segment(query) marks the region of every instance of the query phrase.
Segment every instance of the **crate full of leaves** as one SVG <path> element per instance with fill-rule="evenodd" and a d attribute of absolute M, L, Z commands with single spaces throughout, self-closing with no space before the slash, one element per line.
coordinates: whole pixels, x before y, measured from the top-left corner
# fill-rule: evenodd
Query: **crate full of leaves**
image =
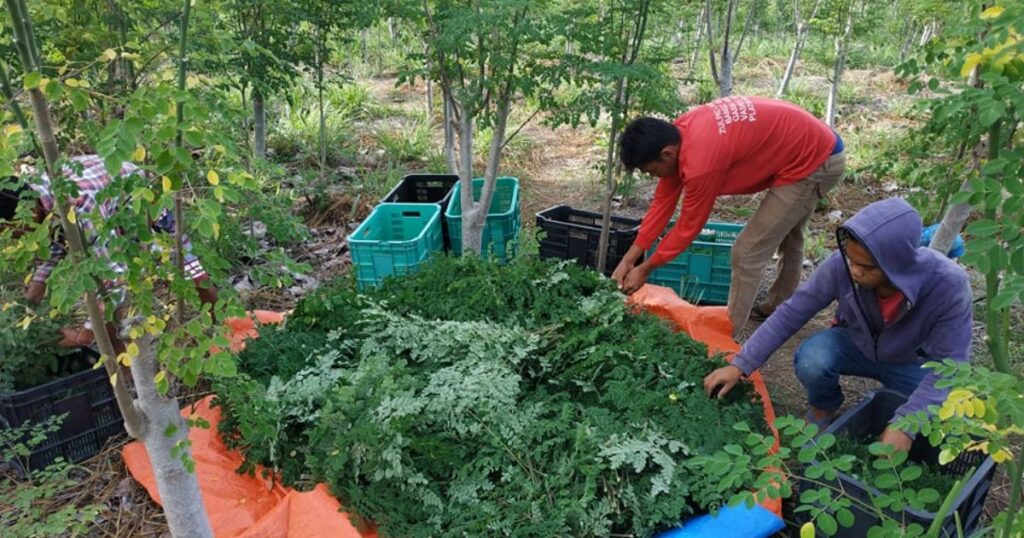
<path fill-rule="evenodd" d="M 304 298 L 282 329 L 265 329 L 265 351 L 250 347 L 240 357 L 240 378 L 217 387 L 227 442 L 245 452 L 248 464 L 260 463 L 280 472 L 286 482 L 325 480 L 348 509 L 373 522 L 384 536 L 513 535 L 607 536 L 626 533 L 645 535 L 674 526 L 688 515 L 706 512 L 751 484 L 738 482 L 728 487 L 689 459 L 741 441 L 744 434 L 731 426 L 743 422 L 767 432 L 761 407 L 742 391 L 722 401 L 704 397 L 700 380 L 721 362 L 707 359 L 706 348 L 649 314 L 632 314 L 608 279 L 568 262 L 519 260 L 502 267 L 473 257 L 434 259 L 413 276 L 390 281 L 363 296 L 342 285 L 330 285 Z M 320 349 L 283 356 L 283 346 L 316 345 L 315 333 L 327 334 Z M 287 333 L 306 333 L 299 340 Z"/>
<path fill-rule="evenodd" d="M 0 314 L 0 428 L 15 428 L 27 423 L 39 424 L 51 417 L 64 416 L 59 428 L 49 432 L 45 440 L 33 446 L 26 464 L 32 469 L 41 469 L 60 456 L 67 462 L 79 462 L 97 453 L 110 437 L 123 432 L 123 423 L 104 369 L 92 369 L 99 355 L 88 349 L 67 350 L 56 347 L 61 322 L 38 314 L 28 307 L 12 304 Z"/>
<path fill-rule="evenodd" d="M 834 535 L 838 537 L 860 537 L 868 535 L 868 528 L 885 525 L 912 526 L 922 531 L 929 528 L 936 519 L 943 500 L 953 488 L 958 479 L 965 479 L 960 492 L 953 499 L 945 520 L 939 522 L 938 537 L 970 536 L 981 522 L 983 507 L 995 470 L 995 461 L 981 452 L 969 451 L 945 465 L 939 465 L 939 449 L 931 445 L 926 436 L 918 435 L 909 453 L 892 453 L 879 443 L 873 445 L 901 405 L 906 402 L 906 397 L 898 392 L 882 389 L 872 393 L 837 419 L 825 432 L 836 434 L 836 445 L 829 450 L 853 461 L 851 472 L 839 472 L 836 479 L 852 502 Z M 883 494 L 875 485 L 900 494 Z M 883 509 L 887 517 L 883 520 L 874 511 Z"/>

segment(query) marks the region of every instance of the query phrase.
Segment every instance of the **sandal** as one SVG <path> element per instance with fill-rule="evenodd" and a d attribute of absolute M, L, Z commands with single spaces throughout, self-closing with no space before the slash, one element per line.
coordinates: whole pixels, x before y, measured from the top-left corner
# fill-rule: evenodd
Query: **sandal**
<path fill-rule="evenodd" d="M 775 310 L 775 308 L 767 304 L 763 304 L 752 307 L 749 319 L 753 321 L 765 321 Z"/>

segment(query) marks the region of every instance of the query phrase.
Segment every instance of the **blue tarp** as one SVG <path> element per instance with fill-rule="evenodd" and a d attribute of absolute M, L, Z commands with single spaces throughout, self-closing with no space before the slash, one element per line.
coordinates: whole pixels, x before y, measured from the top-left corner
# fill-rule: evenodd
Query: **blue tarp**
<path fill-rule="evenodd" d="M 736 507 L 726 507 L 719 510 L 717 515 L 713 516 L 709 514 L 695 517 L 683 523 L 680 527 L 658 534 L 655 538 L 766 538 L 776 533 L 785 527 L 783 520 L 770 511 L 760 506 L 749 508 L 741 505 Z"/>

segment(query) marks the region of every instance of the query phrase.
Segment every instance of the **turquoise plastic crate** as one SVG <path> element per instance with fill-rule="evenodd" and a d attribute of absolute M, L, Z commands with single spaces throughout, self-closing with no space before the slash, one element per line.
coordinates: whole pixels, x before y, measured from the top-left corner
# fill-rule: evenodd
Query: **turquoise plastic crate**
<path fill-rule="evenodd" d="M 519 182 L 516 177 L 498 177 L 494 192 L 482 235 L 482 248 L 484 256 L 492 257 L 500 264 L 506 263 L 516 254 L 518 247 L 518 234 L 520 229 Z M 462 255 L 462 238 L 461 183 L 456 183 L 451 196 L 445 216 L 447 222 L 452 254 Z M 479 200 L 484 178 L 475 178 L 473 182 L 473 196 L 475 201 Z"/>
<path fill-rule="evenodd" d="M 440 208 L 437 204 L 415 204 L 385 203 L 378 206 L 348 238 L 358 288 L 376 287 L 388 276 L 414 273 L 433 253 L 443 249 Z"/>
<path fill-rule="evenodd" d="M 729 295 L 731 276 L 731 252 L 733 244 L 743 228 L 742 224 L 707 222 L 697 239 L 683 252 L 674 259 L 652 271 L 648 278 L 648 283 L 669 287 L 675 290 L 679 296 L 691 302 L 703 304 L 727 304 Z M 647 252 L 648 257 L 653 254 L 660 240 Z"/>

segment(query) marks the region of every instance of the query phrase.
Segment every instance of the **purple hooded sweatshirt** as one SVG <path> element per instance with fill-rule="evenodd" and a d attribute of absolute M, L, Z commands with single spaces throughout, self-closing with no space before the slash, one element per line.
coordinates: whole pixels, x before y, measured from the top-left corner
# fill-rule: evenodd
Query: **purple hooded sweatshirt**
<path fill-rule="evenodd" d="M 892 198 L 871 204 L 854 215 L 836 233 L 841 238 L 847 234 L 867 249 L 889 280 L 905 297 L 892 323 L 885 327 L 876 294 L 854 284 L 842 249 L 832 254 L 790 298 L 776 309 L 743 346 L 732 363 L 749 375 L 767 361 L 771 354 L 819 312 L 838 300 L 836 316 L 839 326 L 846 328 L 854 343 L 866 358 L 881 362 L 922 364 L 929 361 L 950 358 L 959 361 L 968 361 L 972 331 L 972 294 L 967 274 L 958 264 L 930 248 L 917 246 L 923 229 L 919 213 L 903 199 Z M 894 419 L 943 403 L 948 390 L 935 388 L 936 373 L 929 372 L 903 406 L 897 410 Z"/>

